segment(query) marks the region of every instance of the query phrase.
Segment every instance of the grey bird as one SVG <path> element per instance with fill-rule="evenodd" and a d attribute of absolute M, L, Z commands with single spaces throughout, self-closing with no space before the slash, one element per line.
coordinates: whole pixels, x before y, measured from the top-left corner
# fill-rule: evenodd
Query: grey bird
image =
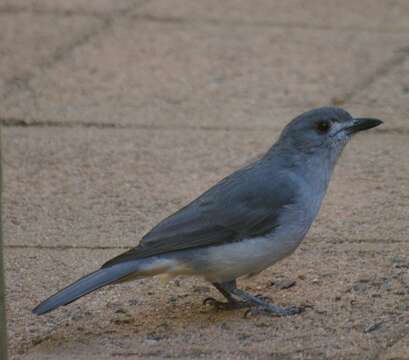
<path fill-rule="evenodd" d="M 355 133 L 378 126 L 383 121 L 370 118 L 354 118 L 341 108 L 324 107 L 306 112 L 293 119 L 283 130 L 278 140 L 260 159 L 236 171 L 219 182 L 192 202 L 162 221 L 143 237 L 138 246 L 108 261 L 98 270 L 80 279 L 49 298 L 32 310 L 37 315 L 44 314 L 62 305 L 66 305 L 106 285 L 157 275 L 168 277 L 183 275 L 198 276 L 212 283 L 226 298 L 226 302 L 211 300 L 217 306 L 227 308 L 246 306 L 280 316 L 293 315 L 303 310 L 297 306 L 280 307 L 272 304 L 268 301 L 237 288 L 236 279 L 257 274 L 292 253 L 302 241 L 318 213 L 336 163 L 344 147 Z"/>

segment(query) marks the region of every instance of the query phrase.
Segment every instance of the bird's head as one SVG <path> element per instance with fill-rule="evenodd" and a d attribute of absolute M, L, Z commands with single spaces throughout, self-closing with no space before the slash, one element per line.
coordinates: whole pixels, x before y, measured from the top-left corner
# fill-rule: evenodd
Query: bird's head
<path fill-rule="evenodd" d="M 358 132 L 372 128 L 382 124 L 381 120 L 369 118 L 354 118 L 346 111 L 342 109 L 333 107 L 323 107 L 303 113 L 291 121 L 284 129 L 279 139 L 278 143 L 298 153 L 313 154 L 319 153 L 335 162 L 345 146 L 352 136 Z"/>

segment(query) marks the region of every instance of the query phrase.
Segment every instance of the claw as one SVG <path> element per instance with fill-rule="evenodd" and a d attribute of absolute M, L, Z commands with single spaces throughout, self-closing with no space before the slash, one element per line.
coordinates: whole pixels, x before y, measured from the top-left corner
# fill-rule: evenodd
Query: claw
<path fill-rule="evenodd" d="M 266 302 L 272 302 L 272 298 L 264 295 L 262 294 L 256 294 L 255 296 L 259 299 Z"/>
<path fill-rule="evenodd" d="M 287 316 L 296 315 L 300 314 L 305 311 L 305 307 L 299 306 L 291 305 L 286 308 L 283 308 L 284 312 L 283 311 L 283 316 Z"/>
<path fill-rule="evenodd" d="M 204 305 L 204 306 L 209 304 L 210 305 L 216 306 L 214 305 L 217 303 L 219 302 L 215 299 L 211 297 L 208 297 L 203 300 L 202 305 Z"/>

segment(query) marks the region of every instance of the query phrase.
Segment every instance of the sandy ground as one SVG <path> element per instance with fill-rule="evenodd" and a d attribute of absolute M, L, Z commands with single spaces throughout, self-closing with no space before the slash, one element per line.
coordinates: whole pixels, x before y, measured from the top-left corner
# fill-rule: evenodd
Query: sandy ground
<path fill-rule="evenodd" d="M 409 1 L 338 1 L 311 0 L 204 1 L 172 0 L 126 1 L 0 0 L 0 121 L 3 125 L 3 153 L 5 180 L 4 210 L 9 331 L 11 359 L 255 359 L 409 359 Z M 243 289 L 268 296 L 277 304 L 307 305 L 306 313 L 285 319 L 266 316 L 244 317 L 244 310 L 218 311 L 201 303 L 208 296 L 219 296 L 212 286 L 198 279 L 177 279 L 165 284 L 154 278 L 104 289 L 41 318 L 31 315 L 31 309 L 41 300 L 126 249 L 136 245 L 143 234 L 164 217 L 188 202 L 222 177 L 267 150 L 287 122 L 304 110 L 327 104 L 342 106 L 355 115 L 384 118 L 385 125 L 355 138 L 341 157 L 322 210 L 308 235 L 294 255 L 256 277 L 238 282 Z"/>

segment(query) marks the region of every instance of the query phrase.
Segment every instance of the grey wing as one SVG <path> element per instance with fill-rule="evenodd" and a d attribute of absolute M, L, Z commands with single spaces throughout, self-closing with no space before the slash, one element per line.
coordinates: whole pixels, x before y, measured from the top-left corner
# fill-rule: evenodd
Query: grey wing
<path fill-rule="evenodd" d="M 201 196 L 177 212 L 162 221 L 145 235 L 138 246 L 114 258 L 103 265 L 103 267 L 110 266 L 117 263 L 192 248 L 216 245 L 237 241 L 245 237 L 260 235 L 271 231 L 277 226 L 280 209 L 292 203 L 297 189 L 296 185 L 289 176 L 281 174 L 272 174 L 269 168 L 259 167 L 257 163 L 252 166 L 237 171 L 211 188 Z M 257 167 L 256 174 L 252 171 Z"/>

